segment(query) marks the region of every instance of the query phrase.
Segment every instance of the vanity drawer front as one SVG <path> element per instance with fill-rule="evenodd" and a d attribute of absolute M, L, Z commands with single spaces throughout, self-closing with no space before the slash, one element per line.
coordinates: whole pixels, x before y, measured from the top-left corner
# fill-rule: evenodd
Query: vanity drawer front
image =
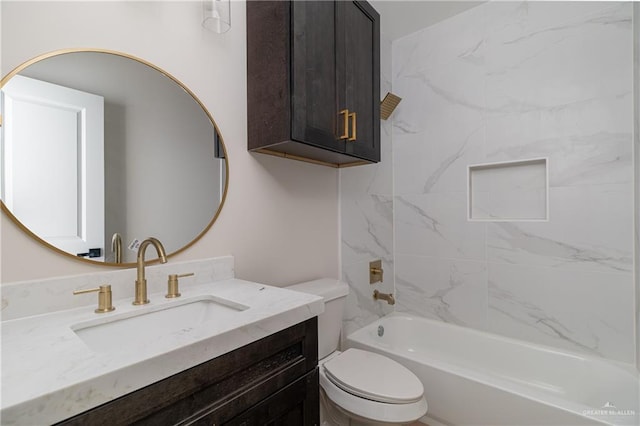
<path fill-rule="evenodd" d="M 205 422 L 196 424 L 201 425 L 223 424 L 227 426 L 261 426 L 265 425 L 274 426 L 313 426 L 319 424 L 319 375 L 317 367 L 316 369 L 268 398 L 237 417 L 226 423 L 218 422 L 216 418 L 204 418 Z"/>
<path fill-rule="evenodd" d="M 132 424 L 149 425 L 205 424 L 199 421 L 203 418 L 216 418 L 215 423 L 207 420 L 206 424 L 221 424 L 229 421 L 307 374 L 317 369 L 317 317 L 306 321 L 165 379 L 59 423 L 61 425 L 128 425 Z M 318 404 L 317 396 L 312 404 Z"/>

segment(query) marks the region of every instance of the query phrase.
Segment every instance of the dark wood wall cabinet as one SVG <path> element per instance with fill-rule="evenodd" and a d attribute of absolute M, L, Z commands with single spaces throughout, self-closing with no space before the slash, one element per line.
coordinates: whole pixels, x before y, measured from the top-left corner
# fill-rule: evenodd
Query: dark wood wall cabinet
<path fill-rule="evenodd" d="M 246 5 L 247 19 L 248 149 L 253 151 L 340 167 L 380 161 L 380 45 L 379 14 L 365 1 L 248 1 Z"/>
<path fill-rule="evenodd" d="M 59 423 L 59 425 L 98 426 L 137 425 L 244 425 L 310 426 L 319 424 L 319 387 L 317 361 L 317 317 L 306 321 L 187 370 Z"/>

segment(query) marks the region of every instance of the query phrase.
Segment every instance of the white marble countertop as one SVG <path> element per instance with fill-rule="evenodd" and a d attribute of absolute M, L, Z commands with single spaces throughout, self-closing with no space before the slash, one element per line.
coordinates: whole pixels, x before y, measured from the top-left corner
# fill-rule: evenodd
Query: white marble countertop
<path fill-rule="evenodd" d="M 322 298 L 285 289 L 234 279 L 181 287 L 182 298 L 166 300 L 163 293 L 149 294 L 151 303 L 143 307 L 131 305 L 132 298 L 114 300 L 115 311 L 104 314 L 94 314 L 94 306 L 78 308 L 9 320 L 2 322 L 1 419 L 3 425 L 23 425 L 50 424 L 80 413 L 274 333 L 318 315 L 324 308 Z M 91 350 L 72 329 L 73 325 L 89 321 L 108 322 L 110 316 L 131 313 L 141 309 L 156 309 L 188 299 L 212 295 L 249 307 L 248 309 L 224 316 L 224 320 L 205 322 L 202 327 L 187 328 L 150 344 L 125 346 L 103 353 Z"/>

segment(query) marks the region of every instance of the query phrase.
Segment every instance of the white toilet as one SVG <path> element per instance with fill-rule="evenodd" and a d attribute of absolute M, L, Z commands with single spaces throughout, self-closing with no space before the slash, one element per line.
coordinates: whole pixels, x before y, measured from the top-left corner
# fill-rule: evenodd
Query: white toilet
<path fill-rule="evenodd" d="M 348 293 L 348 286 L 343 282 L 333 279 L 320 279 L 287 287 L 293 290 L 317 295 L 324 298 L 325 312 L 318 317 L 318 330 L 319 368 L 321 392 L 321 424 L 326 426 L 361 425 L 401 425 L 411 423 L 425 415 L 427 411 L 427 404 L 422 383 L 411 371 L 393 360 L 378 354 L 352 348 L 342 352 L 338 351 L 344 304 Z"/>

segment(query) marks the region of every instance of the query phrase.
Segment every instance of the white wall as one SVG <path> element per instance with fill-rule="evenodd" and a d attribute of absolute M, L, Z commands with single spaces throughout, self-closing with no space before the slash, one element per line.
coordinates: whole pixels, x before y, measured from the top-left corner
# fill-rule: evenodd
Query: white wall
<path fill-rule="evenodd" d="M 149 61 L 171 73 L 199 96 L 218 124 L 227 147 L 230 165 L 229 193 L 223 211 L 212 229 L 196 244 L 170 261 L 190 260 L 228 254 L 235 255 L 237 277 L 278 285 L 324 276 L 338 277 L 338 172 L 334 169 L 248 153 L 246 149 L 246 69 L 245 8 L 243 2 L 232 2 L 232 29 L 224 35 L 211 33 L 201 28 L 201 2 L 18 2 L 4 1 L 0 3 L 1 29 L 1 75 L 5 74 L 23 62 L 44 52 L 65 48 L 86 47 L 110 49 L 125 52 Z M 42 247 L 26 236 L 3 214 L 1 225 L 1 283 L 89 272 L 102 268 L 63 257 Z"/>
<path fill-rule="evenodd" d="M 395 266 L 398 310 L 535 342 L 634 363 L 635 359 L 633 256 L 633 123 L 632 2 L 489 2 L 393 43 L 393 90 L 403 99 L 394 118 L 393 150 Z M 549 220 L 545 222 L 468 222 L 467 217 L 467 165 L 528 158 L 549 157 Z"/>

